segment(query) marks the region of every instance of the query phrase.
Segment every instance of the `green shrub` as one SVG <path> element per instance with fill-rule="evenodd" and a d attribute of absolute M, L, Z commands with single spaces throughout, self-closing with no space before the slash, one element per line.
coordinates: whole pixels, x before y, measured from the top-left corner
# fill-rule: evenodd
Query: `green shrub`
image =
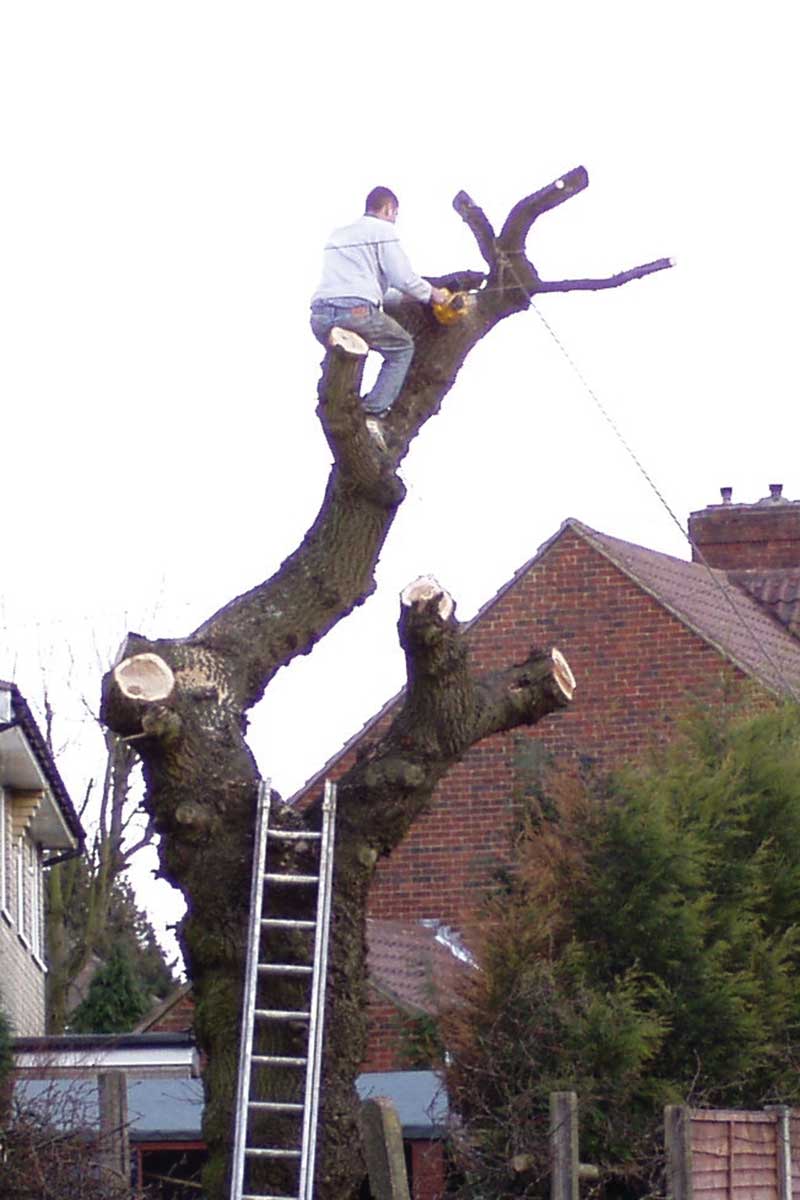
<path fill-rule="evenodd" d="M 117 1033 L 131 1030 L 148 1009 L 148 1000 L 135 977 L 129 957 L 123 945 L 115 945 L 112 949 L 107 962 L 97 971 L 92 980 L 86 997 L 73 1013 L 70 1022 L 71 1031 L 79 1033 Z"/>
<path fill-rule="evenodd" d="M 716 1106 L 758 1107 L 767 1102 L 794 1103 L 800 1094 L 800 711 L 795 705 L 752 718 L 724 721 L 698 715 L 661 760 L 590 785 L 562 782 L 532 814 L 520 845 L 518 867 L 489 901 L 482 925 L 481 973 L 474 976 L 464 1007 L 447 1020 L 446 1040 L 453 1058 L 447 1077 L 451 1098 L 464 1123 L 456 1148 L 473 1195 L 489 1198 L 543 1193 L 547 1173 L 548 1093 L 555 1090 L 577 1090 L 581 1108 L 581 1154 L 637 1194 L 660 1185 L 661 1156 L 658 1145 L 664 1103 L 681 1101 Z M 519 1155 L 528 1155 L 530 1169 L 516 1175 L 509 1164 Z"/>

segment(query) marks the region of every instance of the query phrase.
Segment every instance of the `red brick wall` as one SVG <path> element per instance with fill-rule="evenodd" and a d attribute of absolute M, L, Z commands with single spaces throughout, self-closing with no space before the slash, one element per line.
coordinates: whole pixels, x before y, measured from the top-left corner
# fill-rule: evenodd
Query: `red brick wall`
<path fill-rule="evenodd" d="M 570 770 L 585 756 L 601 765 L 619 763 L 641 754 L 655 741 L 666 739 L 692 700 L 720 701 L 742 675 L 571 529 L 567 528 L 539 560 L 490 606 L 470 632 L 473 663 L 479 672 L 521 662 L 532 645 L 557 646 L 568 659 L 578 683 L 572 706 L 533 727 L 489 739 L 473 749 L 441 782 L 429 812 L 417 820 L 403 844 L 379 864 L 370 899 L 370 916 L 386 918 L 439 918 L 458 927 L 479 901 L 498 866 L 509 861 L 515 821 L 514 801 L 515 757 L 527 741 L 537 744 Z M 396 1069 L 402 1067 L 386 1004 L 370 1008 L 372 1027 L 367 1070 Z M 336 779 L 353 763 L 354 749 L 330 773 Z M 375 738 L 392 717 L 390 713 L 367 736 Z"/>
<path fill-rule="evenodd" d="M 384 918 L 440 918 L 457 925 L 466 911 L 474 908 L 477 899 L 485 890 L 493 869 L 507 861 L 512 817 L 511 797 L 510 738 L 504 735 L 479 745 L 451 771 L 438 790 L 431 809 L 417 820 L 403 843 L 379 863 L 370 898 L 369 915 Z"/>
<path fill-rule="evenodd" d="M 654 740 L 666 738 L 691 699 L 720 699 L 740 673 L 570 529 L 566 531 L 531 569 L 500 597 L 475 625 L 470 635 L 473 661 L 478 672 L 505 666 L 523 659 L 532 645 L 556 646 L 566 655 L 578 682 L 571 708 L 549 717 L 533 728 L 495 737 L 476 746 L 439 786 L 429 812 L 418 820 L 402 844 L 379 864 L 370 902 L 370 916 L 389 918 L 438 917 L 457 926 L 483 893 L 497 864 L 508 861 L 514 821 L 513 791 L 515 750 L 529 738 L 569 767 L 585 756 L 602 763 L 622 762 L 643 752 Z"/>
<path fill-rule="evenodd" d="M 445 1195 L 445 1163 L 442 1143 L 438 1141 L 417 1140 L 410 1143 L 412 1166 L 412 1200 L 441 1200 Z"/>
<path fill-rule="evenodd" d="M 187 994 L 182 997 L 155 1021 L 149 1028 L 149 1032 L 184 1032 L 193 1028 L 194 1018 L 194 1002 L 191 994 Z"/>
<path fill-rule="evenodd" d="M 800 566 L 800 506 L 793 503 L 758 506 L 732 505 L 716 505 L 690 515 L 688 533 L 710 566 L 727 570 Z"/>
<path fill-rule="evenodd" d="M 370 988 L 368 1010 L 368 1054 L 360 1068 L 362 1072 L 375 1072 L 401 1069 L 405 1065 L 404 1060 L 401 1031 L 401 1017 L 397 1008 Z"/>

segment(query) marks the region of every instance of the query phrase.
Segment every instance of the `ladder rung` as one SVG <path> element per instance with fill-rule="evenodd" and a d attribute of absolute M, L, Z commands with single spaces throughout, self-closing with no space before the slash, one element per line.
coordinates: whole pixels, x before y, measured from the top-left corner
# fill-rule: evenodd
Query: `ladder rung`
<path fill-rule="evenodd" d="M 252 1157 L 257 1157 L 279 1159 L 299 1159 L 302 1151 L 298 1150 L 279 1148 L 267 1148 L 245 1147 L 245 1154 Z"/>
<path fill-rule="evenodd" d="M 269 882 L 274 883 L 307 884 L 314 884 L 318 882 L 318 875 L 306 875 L 286 873 L 265 873 L 264 879 Z"/>
<path fill-rule="evenodd" d="M 310 1020 L 310 1013 L 307 1011 L 296 1011 L 263 1009 L 256 1009 L 254 1014 L 257 1018 L 275 1020 Z"/>
<path fill-rule="evenodd" d="M 314 921 L 308 920 L 281 918 L 262 918 L 261 923 L 262 927 L 277 928 L 293 928 L 314 929 L 316 924 Z"/>
<path fill-rule="evenodd" d="M 300 1200 L 299 1197 L 280 1195 L 276 1194 L 254 1193 L 246 1193 L 248 1194 L 243 1194 L 241 1200 Z"/>
<path fill-rule="evenodd" d="M 243 1194 L 241 1200 L 300 1200 L 299 1197 L 280 1195 L 276 1194 L 254 1193 L 246 1193 L 248 1194 Z"/>
<path fill-rule="evenodd" d="M 319 840 L 322 834 L 318 831 L 313 831 L 285 830 L 285 831 L 269 829 L 267 832 L 269 838 L 292 840 Z"/>
<path fill-rule="evenodd" d="M 252 1055 L 251 1062 L 258 1065 L 302 1066 L 307 1065 L 307 1058 L 298 1056 L 260 1055 Z"/>
<path fill-rule="evenodd" d="M 294 1102 L 249 1101 L 248 1108 L 260 1111 L 271 1112 L 303 1112 L 303 1104 Z"/>
<path fill-rule="evenodd" d="M 258 965 L 258 970 L 263 973 L 267 974 L 290 975 L 307 975 L 312 973 L 313 969 L 311 965 L 293 964 L 271 964 L 263 963 Z"/>

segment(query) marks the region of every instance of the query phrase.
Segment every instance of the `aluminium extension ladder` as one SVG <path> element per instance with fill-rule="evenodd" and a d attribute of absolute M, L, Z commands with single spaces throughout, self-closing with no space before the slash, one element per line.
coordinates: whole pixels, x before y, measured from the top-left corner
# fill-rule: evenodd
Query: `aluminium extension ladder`
<path fill-rule="evenodd" d="M 269 829 L 270 787 L 267 781 L 260 783 L 254 852 L 249 929 L 241 1033 L 231 1200 L 311 1200 L 313 1192 L 329 931 L 336 794 L 335 785 L 326 780 L 320 832 Z M 261 962 L 261 936 L 265 930 L 278 928 L 314 931 L 313 960 L 307 964 Z M 290 1196 L 244 1190 L 248 1160 L 260 1159 L 295 1160 L 299 1169 L 296 1194 Z M 257 1007 L 258 977 L 281 976 L 305 976 L 310 983 L 310 997 L 302 1011 L 286 1011 Z M 272 1066 L 294 1068 L 305 1073 L 304 1101 L 265 1101 L 252 1098 L 252 1069 L 268 1070 Z M 306 1052 L 303 1056 L 261 1055 L 254 1050 L 256 1020 L 306 1026 Z M 317 876 L 269 871 L 269 842 L 319 841 L 319 867 Z M 300 1126 L 296 1144 L 289 1148 L 256 1145 L 248 1118 L 261 1112 L 294 1117 Z M 317 887 L 316 920 L 297 920 L 272 912 L 271 884 L 280 886 Z M 267 917 L 261 917 L 266 894 Z"/>

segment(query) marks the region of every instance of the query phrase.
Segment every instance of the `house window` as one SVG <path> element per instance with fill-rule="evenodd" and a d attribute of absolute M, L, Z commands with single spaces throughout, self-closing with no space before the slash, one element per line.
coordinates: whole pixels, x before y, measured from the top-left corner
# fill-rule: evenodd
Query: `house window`
<path fill-rule="evenodd" d="M 24 834 L 19 837 L 17 867 L 17 927 L 20 938 L 32 951 L 35 955 L 39 955 L 41 944 L 40 918 L 41 912 L 41 882 L 37 848 L 30 838 Z"/>

